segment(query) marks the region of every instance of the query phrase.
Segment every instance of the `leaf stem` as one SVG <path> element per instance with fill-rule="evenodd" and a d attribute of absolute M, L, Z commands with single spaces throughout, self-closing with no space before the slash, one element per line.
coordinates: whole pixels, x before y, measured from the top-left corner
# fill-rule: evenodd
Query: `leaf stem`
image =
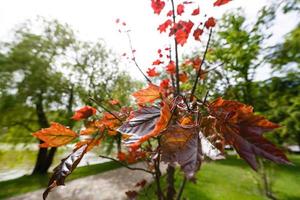
<path fill-rule="evenodd" d="M 131 51 L 132 57 L 132 59 L 135 65 L 138 69 L 140 72 L 144 77 L 148 83 L 152 83 L 151 81 L 145 74 L 141 69 L 137 62 L 135 57 L 133 51 L 132 41 L 130 36 L 128 32 L 128 30 L 126 33 L 129 43 Z"/>
<path fill-rule="evenodd" d="M 153 172 L 142 168 L 136 167 L 131 167 L 124 163 L 118 160 L 107 156 L 99 155 L 99 157 L 111 160 L 118 163 L 123 166 L 131 170 L 136 170 L 143 171 L 149 173 L 153 175 L 154 174 Z"/>
<path fill-rule="evenodd" d="M 204 63 L 208 49 L 212 34 L 212 29 L 213 31 L 212 27 L 210 30 L 209 37 L 207 42 L 205 51 L 202 59 L 198 70 L 196 75 L 194 84 L 192 90 L 190 98 L 190 101 L 192 101 L 194 93 L 195 93 L 197 86 L 199 78 L 199 77 L 201 74 L 201 68 Z"/>

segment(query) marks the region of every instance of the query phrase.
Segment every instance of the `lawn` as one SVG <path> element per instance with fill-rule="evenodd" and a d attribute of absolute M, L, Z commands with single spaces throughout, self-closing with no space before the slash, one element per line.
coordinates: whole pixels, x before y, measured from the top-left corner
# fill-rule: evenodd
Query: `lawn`
<path fill-rule="evenodd" d="M 187 183 L 183 196 L 185 199 L 194 200 L 208 200 L 206 199 L 215 200 L 261 200 L 266 199 L 261 195 L 257 185 L 257 175 L 253 170 L 248 167 L 244 161 L 233 156 L 231 156 L 224 160 L 213 162 L 203 164 L 203 165 L 200 171 L 197 175 L 197 184 Z M 281 200 L 300 200 L 300 156 L 293 155 L 289 157 L 294 164 L 294 166 L 283 166 L 273 165 L 273 189 L 276 197 Z M 138 199 L 140 200 L 155 199 L 155 185 L 151 185 L 142 191 Z M 176 182 L 177 188 L 180 184 L 181 180 L 179 172 L 176 173 L 177 180 Z M 163 183 L 164 189 L 166 184 Z"/>
<path fill-rule="evenodd" d="M 2 199 L 10 197 L 21 194 L 39 189 L 44 188 L 47 186 L 49 178 L 48 176 L 39 176 L 37 175 L 33 176 L 29 176 L 28 175 L 16 179 L 5 181 L 0 182 L 0 199 Z M 104 163 L 92 165 L 82 167 L 78 167 L 67 179 L 67 181 L 68 181 L 80 178 L 87 176 L 96 174 L 121 167 L 122 166 L 114 162 L 107 162 L 105 163 Z"/>

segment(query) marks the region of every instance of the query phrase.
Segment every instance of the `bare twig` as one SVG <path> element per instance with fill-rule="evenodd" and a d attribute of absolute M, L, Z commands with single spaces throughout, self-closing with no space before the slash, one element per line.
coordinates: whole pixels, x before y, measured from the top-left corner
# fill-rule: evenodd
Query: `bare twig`
<path fill-rule="evenodd" d="M 148 83 L 152 83 L 151 81 L 145 74 L 141 69 L 136 60 L 133 52 L 134 48 L 133 50 L 131 38 L 128 31 L 126 33 L 129 43 L 131 51 L 132 57 L 132 59 L 135 65 L 138 69 L 140 72 L 144 77 L 147 81 Z"/>
<path fill-rule="evenodd" d="M 214 29 L 210 29 L 209 37 L 207 43 L 205 51 L 203 55 L 203 57 L 201 61 L 201 63 L 198 70 L 196 75 L 194 84 L 192 90 L 190 98 L 190 102 L 192 99 L 194 94 L 197 87 L 198 82 L 199 78 L 199 77 L 201 74 L 201 68 L 205 60 L 207 52 L 208 52 L 208 49 L 212 34 L 212 30 Z"/>
<path fill-rule="evenodd" d="M 107 156 L 99 155 L 99 157 L 108 159 L 118 163 L 127 168 L 131 170 L 136 170 L 143 171 L 149 173 L 153 175 L 154 173 L 151 171 L 141 168 L 135 167 L 131 167 L 124 163 L 118 160 Z"/>
<path fill-rule="evenodd" d="M 93 102 L 104 110 L 112 115 L 118 120 L 121 122 L 122 122 L 122 120 L 112 112 L 102 105 L 96 100 L 91 97 L 89 97 L 89 100 L 93 101 Z"/>

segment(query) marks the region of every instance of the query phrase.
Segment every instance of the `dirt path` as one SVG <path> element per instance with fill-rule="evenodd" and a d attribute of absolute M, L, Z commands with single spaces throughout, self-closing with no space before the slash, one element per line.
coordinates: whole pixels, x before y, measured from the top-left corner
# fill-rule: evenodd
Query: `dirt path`
<path fill-rule="evenodd" d="M 145 178 L 148 182 L 152 182 L 152 177 L 150 174 L 140 171 L 136 171 L 130 170 L 126 168 L 117 169 L 102 173 L 98 175 L 89 176 L 87 177 L 71 181 L 66 183 L 66 186 L 61 186 L 57 188 L 49 194 L 47 200 L 121 200 L 126 199 L 125 191 L 136 189 L 134 185 L 141 180 Z M 8 199 L 10 200 L 42 200 L 42 194 L 44 190 L 37 190 L 39 191 L 32 192 L 19 196 Z M 139 164 L 133 165 L 134 166 L 142 167 L 143 166 L 140 162 Z"/>

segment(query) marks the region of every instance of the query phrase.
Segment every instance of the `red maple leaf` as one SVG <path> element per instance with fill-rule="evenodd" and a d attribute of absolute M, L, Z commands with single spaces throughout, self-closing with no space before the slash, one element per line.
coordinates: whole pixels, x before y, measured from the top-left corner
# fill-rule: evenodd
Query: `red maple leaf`
<path fill-rule="evenodd" d="M 200 37 L 203 33 L 203 30 L 199 28 L 197 28 L 196 30 L 195 28 L 193 35 L 195 39 L 196 40 L 200 41 Z"/>
<path fill-rule="evenodd" d="M 178 15 L 182 15 L 182 14 L 184 11 L 184 5 L 183 4 L 179 4 L 177 7 L 177 13 Z"/>
<path fill-rule="evenodd" d="M 193 10 L 192 15 L 194 16 L 199 15 L 200 11 L 200 10 L 199 6 L 197 9 Z"/>
<path fill-rule="evenodd" d="M 246 105 L 236 101 L 230 101 L 221 99 L 223 98 L 219 98 L 211 103 L 209 107 L 210 113 L 212 116 L 216 117 L 217 121 L 216 125 L 218 132 L 222 133 L 222 134 L 225 139 L 226 143 L 232 145 L 240 156 L 254 169 L 257 170 L 258 168 L 256 157 L 260 156 L 277 163 L 285 164 L 289 164 L 289 161 L 282 151 L 262 136 L 264 132 L 272 130 L 279 127 L 278 125 L 271 122 L 262 116 L 253 114 L 253 107 Z"/>
<path fill-rule="evenodd" d="M 165 63 L 158 59 L 156 60 L 151 64 L 154 65 L 159 65 Z"/>
<path fill-rule="evenodd" d="M 174 61 L 170 61 L 168 65 L 166 67 L 166 71 L 170 74 L 174 74 L 176 71 L 176 67 Z"/>
<path fill-rule="evenodd" d="M 165 89 L 166 89 L 170 86 L 169 85 L 170 80 L 169 79 L 166 79 L 162 80 L 160 84 L 160 88 Z"/>
<path fill-rule="evenodd" d="M 76 111 L 74 115 L 72 117 L 73 120 L 77 121 L 88 118 L 89 117 L 96 114 L 96 109 L 92 107 L 88 106 L 86 106 Z"/>
<path fill-rule="evenodd" d="M 165 2 L 160 0 L 151 0 L 151 6 L 154 11 L 154 13 L 159 15 L 165 6 Z"/>
<path fill-rule="evenodd" d="M 157 30 L 158 30 L 161 32 L 159 33 L 166 32 L 166 29 L 172 24 L 172 20 L 169 19 L 167 20 L 162 24 L 160 25 L 159 26 Z"/>
<path fill-rule="evenodd" d="M 214 27 L 216 25 L 216 21 L 215 18 L 212 17 L 208 18 L 209 19 L 205 22 L 205 26 L 208 30 L 210 27 Z"/>
<path fill-rule="evenodd" d="M 182 30 L 178 30 L 175 35 L 176 40 L 178 44 L 180 44 L 182 47 L 187 41 L 188 36 L 186 32 Z"/>
<path fill-rule="evenodd" d="M 185 83 L 188 79 L 187 73 L 185 72 L 181 73 L 179 75 L 179 80 L 183 83 Z"/>
<path fill-rule="evenodd" d="M 152 77 L 159 76 L 159 73 L 156 72 L 156 68 L 154 67 L 152 68 L 148 68 L 148 69 L 147 73 L 149 77 Z"/>
<path fill-rule="evenodd" d="M 170 17 L 173 15 L 173 10 L 169 10 L 171 11 L 168 11 L 167 16 Z"/>
<path fill-rule="evenodd" d="M 228 3 L 232 0 L 218 0 L 212 5 L 216 6 L 220 6 Z"/>

